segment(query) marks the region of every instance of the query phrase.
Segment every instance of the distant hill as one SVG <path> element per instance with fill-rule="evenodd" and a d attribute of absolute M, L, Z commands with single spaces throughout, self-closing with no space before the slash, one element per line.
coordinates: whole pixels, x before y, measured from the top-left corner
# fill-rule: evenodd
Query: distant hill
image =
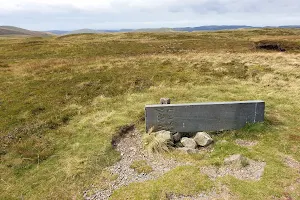
<path fill-rule="evenodd" d="M 80 30 L 71 31 L 66 34 L 75 34 L 90 33 L 99 33 L 99 31 L 98 30 L 90 29 L 78 29 Z"/>
<path fill-rule="evenodd" d="M 279 28 L 300 28 L 300 25 L 288 25 L 286 26 L 279 26 Z"/>
<path fill-rule="evenodd" d="M 153 29 L 139 29 L 133 30 L 136 32 L 169 32 L 176 31 L 174 29 L 170 28 L 157 28 Z"/>
<path fill-rule="evenodd" d="M 80 29 L 78 30 L 69 31 L 59 30 L 50 30 L 46 32 L 52 33 L 58 35 L 76 34 L 91 33 L 106 33 L 123 32 L 129 32 L 133 31 L 132 29 L 128 29 L 112 30 L 104 30 L 88 29 Z"/>
<path fill-rule="evenodd" d="M 206 31 L 213 30 L 211 31 L 226 30 L 232 30 L 244 28 L 256 28 L 251 26 L 247 26 L 241 25 L 243 26 L 235 25 L 227 25 L 221 26 L 211 25 L 213 26 L 208 26 L 192 27 L 176 28 L 172 29 L 175 31 L 185 31 L 189 32 L 196 31 Z"/>
<path fill-rule="evenodd" d="M 121 29 L 117 32 L 132 32 L 136 29 Z"/>
<path fill-rule="evenodd" d="M 69 33 L 70 31 L 56 30 L 51 30 L 47 31 L 47 32 L 58 35 L 61 35 Z"/>
<path fill-rule="evenodd" d="M 230 30 L 242 29 L 257 28 L 300 28 L 300 25 L 279 26 L 272 26 L 258 27 L 242 25 L 213 25 L 209 26 L 189 27 L 169 28 L 155 28 L 135 29 L 128 29 L 110 30 L 106 30 L 86 29 L 81 29 L 72 31 L 52 30 L 46 32 L 48 32 L 59 35 L 68 34 L 72 34 L 91 33 L 103 33 L 124 32 L 163 32 L 182 31 L 186 32 L 201 31 L 209 31 Z"/>
<path fill-rule="evenodd" d="M 0 26 L 0 35 L 22 35 L 26 36 L 43 37 L 53 35 L 50 33 L 36 31 L 33 31 L 12 26 Z"/>

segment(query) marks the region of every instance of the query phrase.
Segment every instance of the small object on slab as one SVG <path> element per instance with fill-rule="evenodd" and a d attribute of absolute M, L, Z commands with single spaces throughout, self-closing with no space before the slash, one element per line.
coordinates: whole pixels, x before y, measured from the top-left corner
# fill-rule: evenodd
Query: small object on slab
<path fill-rule="evenodd" d="M 195 141 L 199 146 L 203 147 L 207 146 L 213 142 L 213 139 L 205 132 L 198 132 L 194 138 Z"/>
<path fill-rule="evenodd" d="M 181 143 L 182 143 L 184 147 L 191 149 L 196 149 L 197 145 L 197 143 L 193 140 L 195 139 L 184 137 L 181 139 Z"/>
<path fill-rule="evenodd" d="M 170 98 L 161 98 L 160 100 L 160 104 L 170 104 L 171 102 Z"/>

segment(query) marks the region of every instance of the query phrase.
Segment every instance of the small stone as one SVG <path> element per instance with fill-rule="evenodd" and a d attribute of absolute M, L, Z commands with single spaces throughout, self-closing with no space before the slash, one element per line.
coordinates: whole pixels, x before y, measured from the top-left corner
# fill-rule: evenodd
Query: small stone
<path fill-rule="evenodd" d="M 157 139 L 161 142 L 167 142 L 165 143 L 172 142 L 173 142 L 173 137 L 170 131 L 169 131 L 161 130 L 163 131 L 156 132 L 155 135 Z"/>
<path fill-rule="evenodd" d="M 132 147 L 128 150 L 135 152 L 136 150 L 136 148 Z"/>
<path fill-rule="evenodd" d="M 199 153 L 199 150 L 195 149 L 188 148 L 184 147 L 180 148 L 178 148 L 178 150 L 184 153 L 190 154 L 194 154 Z"/>
<path fill-rule="evenodd" d="M 160 100 L 160 104 L 170 104 L 171 102 L 170 98 L 161 98 Z"/>
<path fill-rule="evenodd" d="M 179 142 L 180 141 L 182 136 L 181 133 L 178 132 L 173 135 L 174 142 Z"/>
<path fill-rule="evenodd" d="M 240 154 L 237 154 L 233 155 L 229 157 L 225 158 L 224 163 L 226 165 L 230 165 L 234 167 L 241 168 L 241 167 L 245 167 L 250 164 L 249 163 L 248 159 L 243 156 Z"/>
<path fill-rule="evenodd" d="M 204 147 L 207 146 L 213 142 L 213 139 L 205 132 L 198 132 L 194 138 L 195 142 L 200 146 Z"/>
<path fill-rule="evenodd" d="M 185 137 L 184 136 L 181 140 L 181 144 L 182 143 L 184 147 L 191 149 L 195 149 L 197 146 L 197 144 L 194 139 Z"/>

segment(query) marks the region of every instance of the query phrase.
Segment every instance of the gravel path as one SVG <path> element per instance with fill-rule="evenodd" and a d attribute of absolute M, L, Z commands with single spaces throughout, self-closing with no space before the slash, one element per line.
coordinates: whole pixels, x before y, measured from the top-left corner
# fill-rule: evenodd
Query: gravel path
<path fill-rule="evenodd" d="M 221 185 L 216 188 L 213 188 L 211 191 L 203 193 L 196 195 L 170 195 L 168 199 L 171 200 L 233 200 L 237 199 L 230 191 L 225 185 Z"/>
<path fill-rule="evenodd" d="M 107 168 L 111 173 L 118 176 L 117 179 L 108 183 L 108 189 L 96 191 L 92 196 L 88 196 L 89 191 L 84 192 L 84 200 L 105 200 L 109 198 L 115 190 L 133 183 L 157 179 L 158 178 L 167 172 L 179 166 L 190 165 L 190 163 L 185 163 L 179 162 L 172 158 L 168 159 L 159 154 L 150 154 L 144 151 L 142 143 L 142 139 L 141 134 L 136 130 L 131 131 L 116 144 L 116 148 L 121 154 L 121 160 L 112 166 Z M 219 168 L 214 166 L 201 167 L 201 173 L 208 175 L 213 180 L 221 176 L 231 175 L 239 179 L 248 180 L 258 180 L 262 177 L 266 163 L 257 161 L 249 160 L 249 165 L 243 168 L 237 169 L 229 165 L 224 166 Z M 182 196 L 170 195 L 169 198 L 174 200 L 181 199 L 197 199 L 201 200 L 220 199 L 234 199 L 229 190 L 224 186 L 220 186 L 208 192 L 199 194 L 194 196 Z M 142 160 L 146 161 L 148 165 L 152 167 L 153 171 L 148 174 L 144 173 L 140 174 L 130 167 L 133 161 L 140 161 Z M 248 146 L 252 146 L 256 144 L 245 141 L 238 141 L 236 142 Z"/>
<path fill-rule="evenodd" d="M 209 166 L 203 167 L 201 168 L 201 172 L 209 176 L 213 180 L 219 177 L 223 177 L 227 175 L 230 175 L 236 177 L 237 179 L 244 180 L 251 180 L 258 181 L 263 175 L 266 164 L 265 162 L 261 162 L 252 160 L 249 159 L 249 165 L 245 167 L 239 168 L 229 165 L 223 166 L 219 168 L 214 166 Z"/>
<path fill-rule="evenodd" d="M 164 174 L 169 171 L 179 166 L 187 165 L 190 163 L 180 163 L 173 159 L 167 159 L 160 155 L 156 154 L 150 154 L 144 151 L 142 145 L 142 140 L 141 135 L 138 131 L 134 130 L 126 135 L 117 145 L 116 148 L 121 154 L 121 160 L 114 165 L 108 168 L 112 173 L 118 175 L 118 179 L 108 184 L 110 185 L 109 189 L 105 190 L 101 190 L 97 192 L 93 195 L 89 197 L 84 194 L 84 199 L 89 200 L 104 200 L 109 198 L 113 192 L 123 186 L 127 186 L 131 183 L 138 182 L 144 182 L 144 181 L 156 179 Z M 138 160 L 145 160 L 149 166 L 153 168 L 152 172 L 148 174 L 139 174 L 132 169 L 130 167 L 133 161 L 137 161 Z"/>

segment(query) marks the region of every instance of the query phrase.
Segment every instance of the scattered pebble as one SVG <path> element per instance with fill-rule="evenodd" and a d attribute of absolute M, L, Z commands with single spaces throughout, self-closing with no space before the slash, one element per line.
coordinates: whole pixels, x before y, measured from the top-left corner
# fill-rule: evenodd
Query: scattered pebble
<path fill-rule="evenodd" d="M 115 190 L 128 185 L 135 182 L 144 182 L 144 181 L 156 179 L 164 174 L 169 171 L 179 166 L 188 165 L 188 163 L 180 163 L 173 159 L 165 159 L 162 155 L 156 154 L 150 154 L 143 150 L 141 134 L 134 130 L 126 135 L 126 137 L 120 140 L 120 142 L 116 145 L 116 149 L 120 152 L 122 156 L 121 160 L 112 166 L 108 168 L 112 173 L 118 175 L 118 178 L 110 183 L 109 184 L 109 189 L 104 190 L 100 190 L 95 193 L 91 196 L 85 195 L 89 192 L 84 192 L 84 199 L 89 200 L 104 200 L 109 198 Z M 132 162 L 137 160 L 145 160 L 148 165 L 152 167 L 153 171 L 148 174 L 143 173 L 139 175 L 134 169 L 130 168 Z"/>
<path fill-rule="evenodd" d="M 257 145 L 259 143 L 256 141 L 250 141 L 238 139 L 235 141 L 237 145 L 244 147 L 252 147 Z"/>
<path fill-rule="evenodd" d="M 214 188 L 210 191 L 195 195 L 175 195 L 173 194 L 168 196 L 168 199 L 171 200 L 207 200 L 226 199 L 237 199 L 230 191 L 225 185 L 222 185 L 217 188 Z"/>
<path fill-rule="evenodd" d="M 263 175 L 266 164 L 265 162 L 261 162 L 248 159 L 248 165 L 244 167 L 237 168 L 235 164 L 233 163 L 232 165 L 230 164 L 220 167 L 212 166 L 206 166 L 201 168 L 201 172 L 205 174 L 209 177 L 214 180 L 219 177 L 223 177 L 227 175 L 229 175 L 233 176 L 238 179 L 243 180 L 251 180 L 258 181 Z"/>
<path fill-rule="evenodd" d="M 159 178 L 161 176 L 167 172 L 179 166 L 188 165 L 191 163 L 185 163 L 179 162 L 174 159 L 167 159 L 159 154 L 150 154 L 143 149 L 142 142 L 142 137 L 140 133 L 134 130 L 129 133 L 117 143 L 115 147 L 120 153 L 122 157 L 121 160 L 112 166 L 107 168 L 112 174 L 117 175 L 117 179 L 108 183 L 109 187 L 107 189 L 94 192 L 93 195 L 89 196 L 90 191 L 85 191 L 83 196 L 85 200 L 105 200 L 109 198 L 115 190 L 133 183 L 142 182 Z M 236 167 L 229 165 L 221 166 L 223 167 L 207 166 L 201 168 L 201 173 L 208 175 L 213 180 L 218 177 L 222 177 L 227 175 L 231 175 L 239 179 L 246 180 L 258 180 L 262 177 L 266 163 L 255 161 L 248 159 L 249 165 L 237 169 Z M 169 195 L 169 199 L 197 199 L 201 200 L 220 199 L 232 199 L 230 192 L 226 187 L 222 186 L 217 189 L 214 189 L 207 193 L 203 193 L 193 196 Z M 138 160 L 145 160 L 148 165 L 152 167 L 153 171 L 147 174 L 143 173 L 140 174 L 130 167 L 133 161 L 137 161 Z M 252 146 L 258 144 L 256 142 L 237 140 L 236 142 L 248 146 Z M 299 163 L 296 164 L 290 160 L 287 160 L 289 164 L 297 167 Z"/>

